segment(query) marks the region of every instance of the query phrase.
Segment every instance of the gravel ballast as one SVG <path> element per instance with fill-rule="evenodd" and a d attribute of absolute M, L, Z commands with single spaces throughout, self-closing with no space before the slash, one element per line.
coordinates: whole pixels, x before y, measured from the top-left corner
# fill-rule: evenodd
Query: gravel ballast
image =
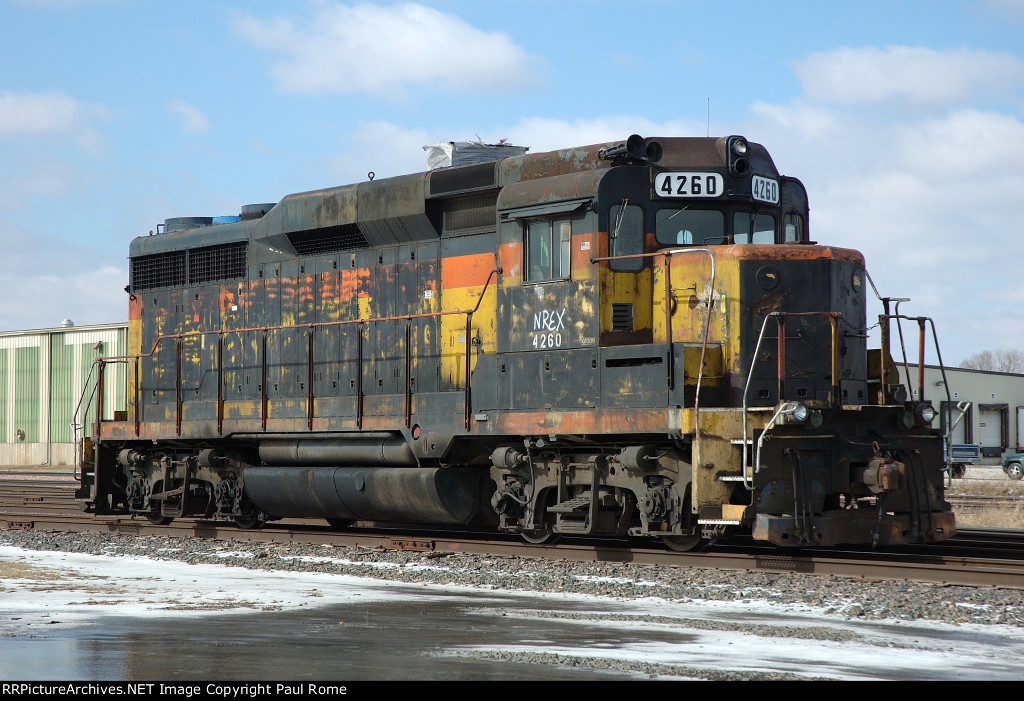
<path fill-rule="evenodd" d="M 145 557 L 192 563 L 227 565 L 259 570 L 331 573 L 409 583 L 456 585 L 493 589 L 579 594 L 634 599 L 653 597 L 674 601 L 754 601 L 819 608 L 827 615 L 866 620 L 928 620 L 951 624 L 1001 624 L 1024 627 L 1024 597 L 1021 590 L 940 585 L 816 575 L 671 568 L 623 563 L 586 563 L 528 558 L 390 551 L 351 547 L 249 543 L 108 534 L 70 534 L 12 530 L 0 532 L 0 544 L 29 549 L 127 557 Z"/>

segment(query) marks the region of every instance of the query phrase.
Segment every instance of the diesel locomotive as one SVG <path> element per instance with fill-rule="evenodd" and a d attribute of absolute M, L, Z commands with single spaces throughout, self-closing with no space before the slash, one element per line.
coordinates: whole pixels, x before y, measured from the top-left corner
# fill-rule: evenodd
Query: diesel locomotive
<path fill-rule="evenodd" d="M 806 190 L 798 179 L 779 174 L 767 149 L 740 136 L 643 138 L 634 134 L 624 141 L 494 158 L 485 152 L 478 161 L 286 196 L 277 203 L 243 205 L 238 216 L 172 218 L 130 245 L 129 354 L 99 360 L 99 378 L 112 363 L 124 364 L 127 408 L 108 419 L 100 406 L 82 444 L 78 498 L 88 512 L 136 514 L 158 524 L 182 517 L 228 519 L 247 529 L 281 518 L 318 518 L 340 528 L 362 523 L 448 524 L 493 529 L 540 543 L 562 534 L 660 539 L 673 549 L 688 550 L 738 533 L 786 547 L 943 541 L 955 534 L 954 515 L 944 497 L 943 441 L 923 389 L 903 385 L 889 350 L 893 300 L 880 297 L 881 348 L 868 350 L 870 281 L 861 252 L 811 241 Z"/>

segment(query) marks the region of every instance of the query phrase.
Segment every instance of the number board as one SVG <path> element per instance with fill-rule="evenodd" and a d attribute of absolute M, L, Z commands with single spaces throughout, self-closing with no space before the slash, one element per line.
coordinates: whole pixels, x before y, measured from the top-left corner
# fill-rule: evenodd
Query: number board
<path fill-rule="evenodd" d="M 779 186 L 776 180 L 754 175 L 752 178 L 751 185 L 753 199 L 773 204 L 779 204 Z"/>
<path fill-rule="evenodd" d="M 724 195 L 724 177 L 718 173 L 702 172 L 662 172 L 655 175 L 654 186 L 655 195 L 663 197 L 714 198 Z"/>

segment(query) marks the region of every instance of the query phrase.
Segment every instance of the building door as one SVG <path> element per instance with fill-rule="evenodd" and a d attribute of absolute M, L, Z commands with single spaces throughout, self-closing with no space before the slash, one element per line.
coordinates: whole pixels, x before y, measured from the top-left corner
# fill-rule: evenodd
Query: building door
<path fill-rule="evenodd" d="M 979 428 L 978 435 L 983 457 L 1000 457 L 1007 446 L 1007 432 L 1008 405 L 1002 404 L 997 405 L 990 404 L 979 406 Z"/>

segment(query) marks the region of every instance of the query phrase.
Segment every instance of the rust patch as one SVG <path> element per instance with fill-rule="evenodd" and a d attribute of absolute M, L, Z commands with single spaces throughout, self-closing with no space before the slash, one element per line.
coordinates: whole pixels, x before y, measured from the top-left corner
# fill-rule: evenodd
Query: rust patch
<path fill-rule="evenodd" d="M 779 311 L 784 297 L 791 291 L 789 287 L 766 294 L 749 307 L 749 311 L 755 318 L 767 316 L 769 313 Z"/>

